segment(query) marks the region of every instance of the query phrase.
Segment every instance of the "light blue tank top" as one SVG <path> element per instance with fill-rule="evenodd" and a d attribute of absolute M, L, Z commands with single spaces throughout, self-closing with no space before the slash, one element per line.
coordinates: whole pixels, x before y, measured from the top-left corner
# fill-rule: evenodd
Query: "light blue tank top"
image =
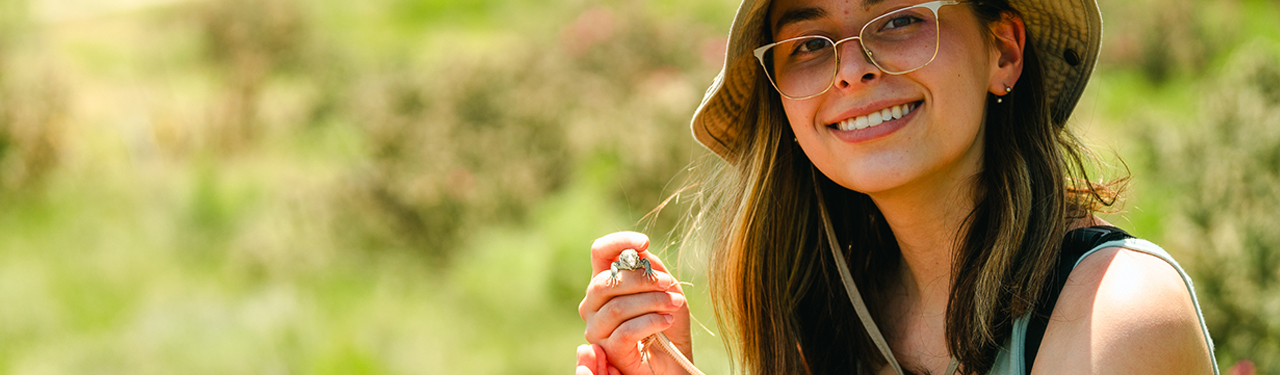
<path fill-rule="evenodd" d="M 1181 266 L 1163 249 L 1149 241 L 1131 238 L 1103 243 L 1087 252 L 1076 263 L 1076 267 L 1086 257 L 1104 248 L 1119 247 L 1144 253 L 1160 258 L 1171 265 L 1181 276 L 1189 292 L 1196 309 L 1202 331 L 1206 340 L 1213 365 L 1213 374 L 1219 375 L 1219 371 L 1214 354 L 1213 343 L 1209 333 L 1190 278 Z M 1028 325 L 1031 320 L 1031 312 L 1015 320 L 1011 337 L 1003 346 L 998 354 L 994 365 L 988 374 L 995 375 L 1021 375 L 1027 373 L 1025 359 L 1026 339 Z"/>

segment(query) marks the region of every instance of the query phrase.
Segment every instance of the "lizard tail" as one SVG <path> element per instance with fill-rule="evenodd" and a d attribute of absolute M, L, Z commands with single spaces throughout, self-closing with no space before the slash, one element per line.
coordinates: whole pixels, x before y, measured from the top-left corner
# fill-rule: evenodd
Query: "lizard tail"
<path fill-rule="evenodd" d="M 682 354 L 679 350 L 668 338 L 664 333 L 658 332 L 650 338 L 655 338 L 661 348 L 663 349 L 673 358 L 691 375 L 706 375 L 696 368 L 693 363 Z"/>

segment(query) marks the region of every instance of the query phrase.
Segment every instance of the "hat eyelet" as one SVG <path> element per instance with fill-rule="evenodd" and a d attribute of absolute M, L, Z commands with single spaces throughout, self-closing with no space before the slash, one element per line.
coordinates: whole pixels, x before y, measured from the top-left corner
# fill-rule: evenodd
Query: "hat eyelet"
<path fill-rule="evenodd" d="M 1069 48 L 1064 51 L 1063 59 L 1070 65 L 1075 66 L 1079 65 L 1080 61 L 1080 57 L 1078 53 L 1073 49 Z"/>

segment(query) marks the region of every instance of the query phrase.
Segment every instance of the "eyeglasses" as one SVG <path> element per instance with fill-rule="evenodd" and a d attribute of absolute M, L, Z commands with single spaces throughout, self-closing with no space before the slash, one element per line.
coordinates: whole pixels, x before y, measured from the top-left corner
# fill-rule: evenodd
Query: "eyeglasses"
<path fill-rule="evenodd" d="M 793 100 L 808 99 L 823 94 L 833 85 L 840 63 L 838 51 L 841 43 L 858 39 L 866 58 L 886 74 L 901 75 L 920 69 L 936 58 L 939 36 L 938 9 L 943 6 L 961 4 L 955 0 L 940 0 L 920 4 L 889 12 L 873 19 L 863 26 L 858 35 L 835 41 L 824 36 L 812 35 L 787 39 L 754 49 L 754 55 L 760 62 L 774 87 L 784 96 Z"/>

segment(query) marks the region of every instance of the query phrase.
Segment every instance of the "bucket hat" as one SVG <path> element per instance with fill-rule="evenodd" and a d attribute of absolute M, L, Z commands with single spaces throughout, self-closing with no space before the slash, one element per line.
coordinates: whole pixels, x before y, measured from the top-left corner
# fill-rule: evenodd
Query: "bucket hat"
<path fill-rule="evenodd" d="M 1051 120 L 1059 124 L 1065 123 L 1078 101 L 1094 68 L 1099 53 L 1102 30 L 1101 16 L 1096 0 L 1009 0 L 1009 4 L 1022 15 L 1031 45 L 1036 51 L 1043 71 L 1045 88 L 1051 113 Z M 739 144 L 745 108 L 751 100 L 755 100 L 755 85 L 760 82 L 758 75 L 763 72 L 752 54 L 753 49 L 770 42 L 765 32 L 770 0 L 744 0 L 739 7 L 730 30 L 724 66 L 707 91 L 692 120 L 692 131 L 696 140 L 722 158 L 732 163 L 733 148 Z"/>

